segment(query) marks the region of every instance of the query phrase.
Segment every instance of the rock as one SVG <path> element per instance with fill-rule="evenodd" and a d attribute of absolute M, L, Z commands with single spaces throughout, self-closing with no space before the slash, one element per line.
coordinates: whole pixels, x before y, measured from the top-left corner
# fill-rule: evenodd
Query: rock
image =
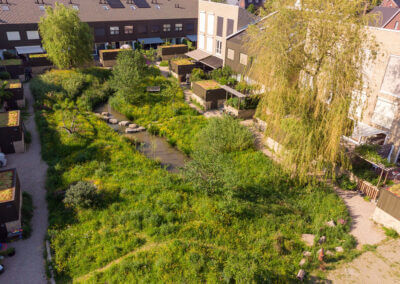
<path fill-rule="evenodd" d="M 336 247 L 335 246 L 335 250 L 338 252 L 344 252 L 344 249 L 340 246 Z"/>
<path fill-rule="evenodd" d="M 101 116 L 101 119 L 107 122 L 109 121 L 109 117 L 105 116 Z"/>
<path fill-rule="evenodd" d="M 145 127 L 141 126 L 136 129 L 139 131 L 144 131 L 147 129 Z"/>
<path fill-rule="evenodd" d="M 305 265 L 307 260 L 304 258 L 300 260 L 302 261 L 299 262 L 299 266 L 301 266 Z"/>
<path fill-rule="evenodd" d="M 108 118 L 111 114 L 108 112 L 102 112 L 101 115 L 103 116 L 107 116 Z"/>
<path fill-rule="evenodd" d="M 296 278 L 301 281 L 303 281 L 306 274 L 306 272 L 302 269 L 300 269 L 298 273 Z"/>
<path fill-rule="evenodd" d="M 120 121 L 119 124 L 121 126 L 129 126 L 130 122 L 128 121 Z"/>
<path fill-rule="evenodd" d="M 326 251 L 326 255 L 331 256 L 335 255 L 334 254 L 332 251 L 328 250 Z"/>
<path fill-rule="evenodd" d="M 118 122 L 118 120 L 114 118 L 110 118 L 112 119 L 109 119 L 109 123 L 112 124 L 117 124 Z"/>
<path fill-rule="evenodd" d="M 326 222 L 326 225 L 329 227 L 335 227 L 336 225 L 334 221 L 333 220 L 329 220 L 331 221 Z"/>
<path fill-rule="evenodd" d="M 326 242 L 326 236 L 323 236 L 319 239 L 318 243 L 321 244 Z"/>
<path fill-rule="evenodd" d="M 312 254 L 310 253 L 312 252 L 306 251 L 304 253 L 303 251 L 303 256 L 307 257 L 311 257 Z"/>
<path fill-rule="evenodd" d="M 95 116 L 99 117 L 103 116 L 99 113 L 95 113 L 94 112 Z"/>
<path fill-rule="evenodd" d="M 306 244 L 308 246 L 313 246 L 314 244 L 315 235 L 311 234 L 302 234 L 302 239 Z"/>
<path fill-rule="evenodd" d="M 131 128 L 136 128 L 139 126 L 136 124 L 129 124 L 128 127 Z"/>
<path fill-rule="evenodd" d="M 137 128 L 132 128 L 128 127 L 125 129 L 125 133 L 134 133 L 139 132 Z"/>

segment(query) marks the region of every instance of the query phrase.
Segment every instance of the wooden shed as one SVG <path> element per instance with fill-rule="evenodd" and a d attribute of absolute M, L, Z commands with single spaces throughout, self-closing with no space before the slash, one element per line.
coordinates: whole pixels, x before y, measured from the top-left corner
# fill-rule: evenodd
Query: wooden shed
<path fill-rule="evenodd" d="M 9 73 L 11 77 L 11 78 L 15 79 L 19 78 L 19 76 L 24 74 L 24 67 L 21 59 L 9 59 L 5 60 L 0 60 L 0 72 L 3 71 L 5 71 Z"/>
<path fill-rule="evenodd" d="M 20 184 L 16 169 L 9 169 L 7 170 L 0 170 L 0 241 L 5 241 L 9 239 L 17 236 L 21 236 L 22 232 L 21 223 L 22 191 L 21 193 Z"/>
<path fill-rule="evenodd" d="M 51 61 L 48 58 L 47 54 L 29 54 L 28 60 L 29 60 L 28 62 L 31 67 L 40 67 L 51 66 L 53 65 Z"/>
<path fill-rule="evenodd" d="M 179 57 L 183 57 L 188 50 L 188 46 L 184 44 L 177 44 L 175 45 L 164 45 L 158 46 L 157 53 L 158 57 L 162 58 L 160 59 L 163 60 L 169 60 L 173 58 Z"/>
<path fill-rule="evenodd" d="M 103 67 L 112 67 L 116 64 L 116 60 L 119 53 L 123 49 L 108 49 L 104 50 L 100 50 L 99 53 L 99 60 Z"/>
<path fill-rule="evenodd" d="M 17 109 L 25 107 L 25 101 L 24 94 L 23 85 L 19 79 L 13 79 L 9 80 L 6 80 L 7 84 L 5 91 L 12 93 L 12 97 L 6 99 L 6 106 L 8 110 L 17 110 Z M 4 83 L 4 81 L 0 81 L 0 85 Z"/>
<path fill-rule="evenodd" d="M 212 80 L 204 80 L 202 81 L 193 82 L 192 86 L 193 92 L 196 97 L 192 97 L 199 103 L 202 104 L 205 108 L 207 110 L 211 109 L 215 109 L 223 106 L 226 99 L 226 92 L 216 81 Z"/>
<path fill-rule="evenodd" d="M 186 81 L 186 76 L 187 74 L 191 74 L 192 71 L 196 66 L 197 65 L 187 58 L 181 58 L 177 59 L 171 60 L 170 67 L 171 70 L 178 79 L 180 83 Z"/>
<path fill-rule="evenodd" d="M 13 153 L 20 153 L 25 151 L 24 135 L 23 130 L 23 124 L 19 110 L 15 111 L 0 113 L 0 151 L 6 154 Z"/>

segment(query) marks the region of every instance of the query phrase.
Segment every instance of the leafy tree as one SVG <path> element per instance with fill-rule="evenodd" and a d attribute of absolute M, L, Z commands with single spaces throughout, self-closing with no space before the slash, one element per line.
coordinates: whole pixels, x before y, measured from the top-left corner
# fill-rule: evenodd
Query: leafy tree
<path fill-rule="evenodd" d="M 46 15 L 42 17 L 39 23 L 39 29 L 43 44 L 43 46 L 52 62 L 60 69 L 64 69 L 82 66 L 92 60 L 91 53 L 93 46 L 93 36 L 88 24 L 80 21 L 77 11 L 71 8 L 66 7 L 62 4 L 56 3 L 54 8 L 47 6 L 46 11 Z"/>
<path fill-rule="evenodd" d="M 254 4 L 250 4 L 247 8 L 247 11 L 253 14 L 256 12 L 256 8 L 255 8 Z"/>
<path fill-rule="evenodd" d="M 118 95 L 121 95 L 128 102 L 134 102 L 138 100 L 142 93 L 138 91 L 139 86 L 144 78 L 147 67 L 145 59 L 142 54 L 138 51 L 128 50 L 122 50 L 118 55 L 116 64 L 113 69 L 111 82 L 111 86 L 117 91 Z"/>
<path fill-rule="evenodd" d="M 80 181 L 76 184 L 71 186 L 66 192 L 63 202 L 68 205 L 72 206 L 76 208 L 87 208 L 91 207 L 96 203 L 97 195 L 97 189 L 91 182 Z"/>
<path fill-rule="evenodd" d="M 293 1 L 275 0 L 268 3 L 263 16 L 276 12 L 263 21 L 249 29 L 249 53 L 257 56 L 250 69 L 250 77 L 263 84 L 268 92 L 263 97 L 258 112 L 261 118 L 267 122 L 267 134 L 280 142 L 284 150 L 280 152 L 282 160 L 286 167 L 303 179 L 307 179 L 311 173 L 327 170 L 332 173 L 335 166 L 347 162 L 340 146 L 341 137 L 351 132 L 352 124 L 349 118 L 350 105 L 355 93 L 361 92 L 363 88 L 362 67 L 368 59 L 372 61 L 377 47 L 373 40 L 368 35 L 365 26 L 370 17 L 363 15 L 364 0 L 349 1 L 345 0 L 302 0 L 300 5 L 293 7 Z"/>
<path fill-rule="evenodd" d="M 0 108 L 1 108 L 6 100 L 12 97 L 12 93 L 6 90 L 8 83 L 7 81 L 2 81 L 4 82 L 0 82 Z"/>

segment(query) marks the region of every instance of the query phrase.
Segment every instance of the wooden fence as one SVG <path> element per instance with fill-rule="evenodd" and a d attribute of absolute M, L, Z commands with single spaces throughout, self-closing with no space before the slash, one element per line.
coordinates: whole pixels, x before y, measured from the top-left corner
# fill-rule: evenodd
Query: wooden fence
<path fill-rule="evenodd" d="M 385 189 L 384 188 L 381 192 L 379 200 L 377 204 L 378 207 L 395 218 L 399 220 L 400 220 L 400 197 L 389 191 Z"/>
<path fill-rule="evenodd" d="M 358 179 L 357 185 L 357 189 L 362 192 L 367 196 L 374 200 L 375 200 L 378 198 L 380 191 L 377 187 L 366 181 L 361 179 Z"/>

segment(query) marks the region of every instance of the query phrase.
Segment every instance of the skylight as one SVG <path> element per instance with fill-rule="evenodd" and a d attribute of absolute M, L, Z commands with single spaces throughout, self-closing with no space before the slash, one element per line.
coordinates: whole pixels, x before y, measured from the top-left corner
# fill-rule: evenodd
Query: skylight
<path fill-rule="evenodd" d="M 160 9 L 160 6 L 158 5 L 154 6 L 158 9 Z"/>
<path fill-rule="evenodd" d="M 104 10 L 109 10 L 109 7 L 105 5 L 102 6 Z"/>
<path fill-rule="evenodd" d="M 39 8 L 41 11 L 45 11 L 45 7 L 42 5 L 40 5 Z"/>
<path fill-rule="evenodd" d="M 136 7 L 132 5 L 129 7 L 133 10 L 136 10 Z"/>
<path fill-rule="evenodd" d="M 72 5 L 72 8 L 76 10 L 79 10 L 79 7 L 76 5 Z"/>
<path fill-rule="evenodd" d="M 3 5 L 2 7 L 2 11 L 9 11 L 10 10 L 8 5 Z"/>

